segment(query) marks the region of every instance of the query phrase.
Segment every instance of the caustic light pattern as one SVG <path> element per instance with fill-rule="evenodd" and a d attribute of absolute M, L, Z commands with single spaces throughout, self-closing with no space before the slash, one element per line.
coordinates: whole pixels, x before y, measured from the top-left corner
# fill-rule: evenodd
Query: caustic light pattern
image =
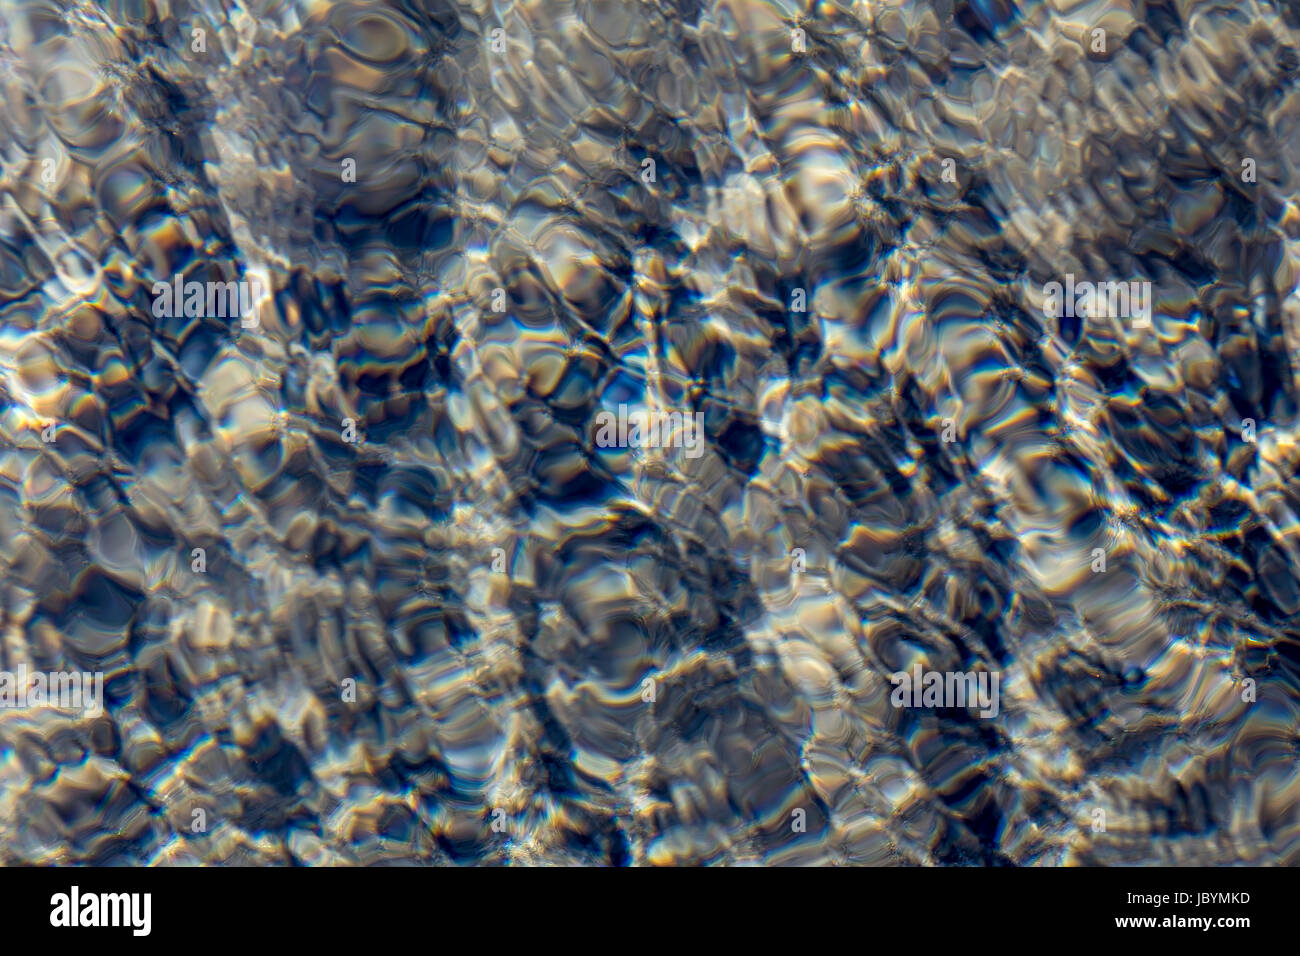
<path fill-rule="evenodd" d="M 764 864 L 983 865 L 1300 863 L 1300 294 L 1300 13 L 1263 0 L 826 0 L 391 0 L 0 0 L 0 863 L 245 864 Z"/>

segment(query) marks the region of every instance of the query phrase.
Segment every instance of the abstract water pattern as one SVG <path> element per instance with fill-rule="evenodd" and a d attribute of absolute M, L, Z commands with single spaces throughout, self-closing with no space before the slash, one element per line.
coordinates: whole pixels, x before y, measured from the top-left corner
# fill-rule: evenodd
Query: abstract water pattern
<path fill-rule="evenodd" d="M 0 863 L 177 864 L 982 864 L 1300 863 L 1300 294 L 1300 7 L 1252 0 L 820 0 L 389 0 L 0 0 L 0 669 L 103 674 L 103 712 L 0 706 Z M 895 706 L 891 674 L 923 671 L 999 677 L 996 715 L 968 706 Z M 1046 285 L 1071 281 L 1150 283 L 1150 322 L 1095 308 L 1045 308 Z M 623 407 L 702 422 L 697 454 L 673 442 L 597 441 L 598 417 Z M 255 323 L 156 298 L 176 278 L 265 289 Z"/>

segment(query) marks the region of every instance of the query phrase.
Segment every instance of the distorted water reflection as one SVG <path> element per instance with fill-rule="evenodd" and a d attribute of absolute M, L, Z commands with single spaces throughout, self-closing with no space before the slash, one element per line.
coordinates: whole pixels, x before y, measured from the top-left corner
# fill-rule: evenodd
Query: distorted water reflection
<path fill-rule="evenodd" d="M 1297 414 L 1300 28 L 1292 9 L 1207 3 L 848 1 L 797 6 L 772 0 L 285 2 L 0 2 L 0 670 L 103 673 L 103 714 L 0 706 L 0 863 L 756 863 L 982 864 L 1299 862 L 1300 620 Z M 897 707 L 891 673 L 953 677 Z M 1076 308 L 1076 280 L 1100 291 Z"/>

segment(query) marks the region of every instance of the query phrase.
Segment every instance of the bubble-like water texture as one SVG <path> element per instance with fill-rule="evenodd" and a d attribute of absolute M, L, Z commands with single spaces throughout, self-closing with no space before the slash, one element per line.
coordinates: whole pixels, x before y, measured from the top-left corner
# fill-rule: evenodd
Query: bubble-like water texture
<path fill-rule="evenodd" d="M 105 713 L 0 707 L 0 863 L 760 863 L 967 864 L 1300 863 L 1300 166 L 1300 19 L 1269 3 L 659 0 L 329 2 L 324 0 L 0 0 L 0 670 L 103 672 Z M 998 710 L 894 706 L 890 674 L 914 669 L 999 675 Z M 155 284 L 256 282 L 266 291 L 253 324 L 206 307 L 160 309 Z M 1108 308 L 1045 310 L 1048 284 L 1149 282 L 1149 325 Z M 701 422 L 701 448 L 602 441 L 601 416 L 625 409 Z"/>

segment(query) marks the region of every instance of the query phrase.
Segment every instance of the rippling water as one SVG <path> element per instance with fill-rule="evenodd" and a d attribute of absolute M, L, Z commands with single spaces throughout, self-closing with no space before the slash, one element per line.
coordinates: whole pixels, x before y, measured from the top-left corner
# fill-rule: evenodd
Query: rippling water
<path fill-rule="evenodd" d="M 815 864 L 1300 863 L 1300 418 L 1300 140 L 1300 15 L 1292 4 L 1169 2 L 539 0 L 383 2 L 0 2 L 0 669 L 103 674 L 103 714 L 34 705 L 0 707 L 0 862 Z M 895 705 L 893 674 L 929 671 L 997 676 L 998 707 Z M 1048 284 L 1149 282 L 1151 318 L 1044 306 Z M 158 299 L 178 274 L 182 283 L 249 283 L 253 317 Z M 654 442 L 600 437 L 602 416 L 679 416 Z"/>

